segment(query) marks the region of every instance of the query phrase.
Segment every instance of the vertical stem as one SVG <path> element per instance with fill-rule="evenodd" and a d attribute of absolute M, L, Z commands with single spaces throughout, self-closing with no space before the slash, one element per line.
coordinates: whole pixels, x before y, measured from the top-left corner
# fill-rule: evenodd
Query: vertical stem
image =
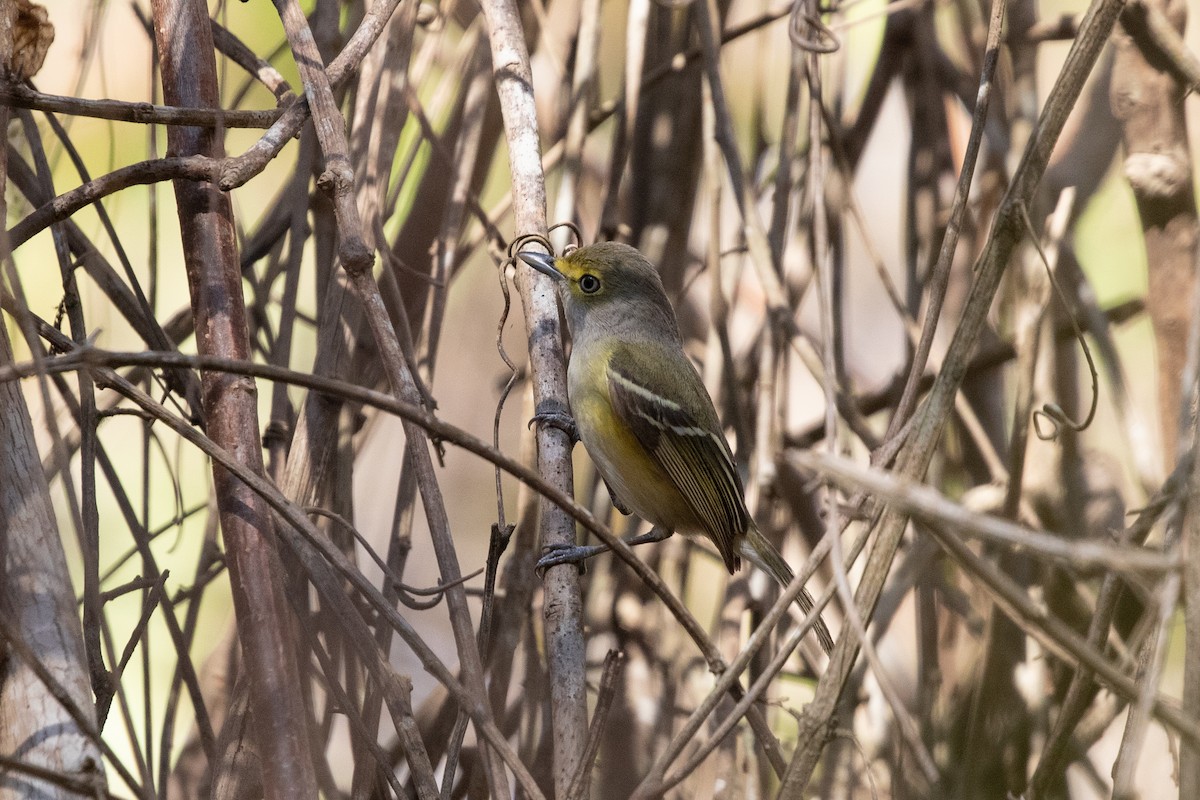
<path fill-rule="evenodd" d="M 291 626 L 274 542 L 271 512 L 262 497 L 214 463 L 214 483 L 229 562 L 230 579 L 249 685 L 254 734 L 259 751 L 265 795 L 269 798 L 315 798 L 315 778 L 306 740 L 307 721 L 301 695 Z M 230 198 L 211 183 L 176 181 L 174 185 L 199 353 L 246 361 L 251 358 Z M 153 0 L 156 42 L 161 55 L 165 102 L 178 106 L 216 108 L 219 104 L 211 27 L 205 3 L 200 0 Z M 263 475 L 255 382 L 249 378 L 205 370 L 202 376 L 202 400 L 210 437 L 256 475 Z M 223 156 L 221 130 L 175 127 L 168 129 L 169 155 Z"/>
<path fill-rule="evenodd" d="M 489 35 L 493 70 L 508 142 L 517 233 L 546 233 L 546 198 L 529 58 L 519 14 L 513 0 L 486 0 L 481 4 Z M 582 601 L 576 569 L 572 564 L 549 568 L 545 576 L 545 613 L 546 655 L 550 671 L 555 791 L 556 796 L 566 796 L 586 747 L 587 723 Z M 567 407 L 566 376 L 556 292 L 549 279 L 524 266 L 517 267 L 516 283 L 524 307 L 535 405 Z M 572 443 L 564 432 L 549 426 L 539 426 L 537 433 L 540 472 L 552 485 L 568 493 L 573 490 Z M 543 500 L 541 518 L 542 544 L 546 546 L 574 543 L 574 523 L 561 509 Z"/>
<path fill-rule="evenodd" d="M 1116 22 L 1124 0 L 1097 0 L 1089 11 L 1049 97 L 1034 135 L 1030 140 L 997 215 L 990 238 L 974 269 L 976 279 L 945 359 L 925 405 L 921 410 L 907 445 L 898 459 L 898 474 L 909 479 L 924 477 L 952 407 L 1006 266 L 1025 230 L 1021 209 L 1030 202 L 1067 117 Z M 848 629 L 839 639 L 800 726 L 797 749 L 778 794 L 784 798 L 800 797 L 809 783 L 830 730 L 837 701 L 845 687 L 856 658 L 859 642 L 854 630 Z M 904 512 L 888 509 L 879 524 L 876 539 L 857 590 L 856 599 L 862 617 L 870 618 L 908 522 Z"/>

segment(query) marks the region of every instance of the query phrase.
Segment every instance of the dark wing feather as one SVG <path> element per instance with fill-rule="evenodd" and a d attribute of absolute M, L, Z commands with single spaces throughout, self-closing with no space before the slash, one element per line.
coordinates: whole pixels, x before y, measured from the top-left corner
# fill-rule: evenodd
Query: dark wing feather
<path fill-rule="evenodd" d="M 743 498 L 743 488 L 711 402 L 698 376 L 689 366 L 686 377 L 668 389 L 660 383 L 663 359 L 671 359 L 673 354 L 658 353 L 643 347 L 634 352 L 632 348 L 619 347 L 612 354 L 608 367 L 610 399 L 615 412 L 631 429 L 648 454 L 667 474 L 716 546 L 731 574 L 741 565 L 737 540 L 746 530 L 750 519 Z"/>

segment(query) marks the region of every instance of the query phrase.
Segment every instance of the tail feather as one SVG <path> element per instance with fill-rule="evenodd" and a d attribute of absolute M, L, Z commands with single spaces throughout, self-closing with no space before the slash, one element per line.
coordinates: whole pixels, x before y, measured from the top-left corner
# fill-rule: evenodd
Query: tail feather
<path fill-rule="evenodd" d="M 756 566 L 769 574 L 783 587 L 789 586 L 794 577 L 794 573 L 778 551 L 761 533 L 752 521 L 740 543 L 740 553 Z M 814 625 L 813 631 L 827 655 L 831 653 L 834 643 L 828 628 L 819 615 Z M 802 588 L 800 593 L 796 598 L 796 603 L 804 615 L 810 613 L 814 605 L 813 598 L 807 590 Z"/>

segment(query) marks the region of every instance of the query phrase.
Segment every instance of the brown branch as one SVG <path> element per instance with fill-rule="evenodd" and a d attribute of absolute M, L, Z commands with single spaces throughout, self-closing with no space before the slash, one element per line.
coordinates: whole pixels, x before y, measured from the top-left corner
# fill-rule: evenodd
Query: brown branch
<path fill-rule="evenodd" d="M 583 800 L 590 796 L 590 775 L 598 753 L 611 708 L 616 696 L 616 684 L 620 680 L 625 664 L 625 655 L 619 651 L 610 650 L 606 656 L 597 695 L 596 707 L 589 733 L 587 744 L 578 771 L 572 781 L 567 800 Z"/>
<path fill-rule="evenodd" d="M 115 373 L 108 371 L 97 379 L 120 393 L 198 449 L 260 497 L 287 523 L 275 526 L 275 533 L 298 557 L 310 580 L 329 604 L 363 658 L 381 680 L 391 683 L 400 678 L 381 656 L 360 615 L 351 605 L 339 578 L 348 582 L 400 636 L 427 670 L 466 707 L 480 733 L 514 773 L 522 790 L 535 800 L 543 796 L 482 705 L 476 703 L 472 692 L 463 686 L 409 624 L 335 544 L 309 520 L 303 509 L 288 501 L 271 481 L 247 468 L 230 453 Z M 246 375 L 289 374 L 288 370 L 243 362 L 231 362 L 226 359 L 178 356 L 197 364 L 236 366 L 241 368 L 229 372 Z M 404 409 L 398 415 L 424 416 L 424 411 L 379 393 L 360 390 L 383 406 Z M 290 372 L 302 386 L 310 376 Z M 97 351 L 81 350 L 79 354 L 85 362 Z M 123 354 L 135 360 L 151 354 Z M 572 506 L 569 497 L 559 497 L 559 501 Z M 10 370 L 2 370 L 5 377 L 14 373 Z"/>
<path fill-rule="evenodd" d="M 283 113 L 278 109 L 262 110 L 235 110 L 188 108 L 106 99 L 88 99 L 42 93 L 19 84 L 0 83 L 0 102 L 19 108 L 132 123 L 192 126 L 215 128 L 269 128 Z"/>
<path fill-rule="evenodd" d="M 1181 34 L 1181 26 L 1170 19 L 1168 14 L 1179 19 L 1186 14 L 1186 5 L 1165 3 L 1161 9 L 1155 0 L 1131 0 L 1122 15 L 1122 25 L 1134 38 L 1144 57 L 1161 65 L 1162 70 L 1172 73 L 1176 80 L 1193 92 L 1200 90 L 1200 59 L 1188 49 Z"/>
<path fill-rule="evenodd" d="M 420 401 L 412 366 L 404 356 L 371 270 L 375 255 L 360 219 L 355 194 L 355 174 L 350 160 L 344 122 L 333 94 L 330 76 L 323 67 L 304 14 L 295 0 L 275 0 L 298 66 L 313 113 L 313 120 L 325 159 L 325 170 L 318 182 L 332 197 L 337 222 L 340 260 L 363 307 L 395 396 L 415 403 Z M 449 522 L 424 432 L 418 425 L 404 423 L 411 466 L 415 470 L 438 563 L 444 580 L 450 585 L 445 595 L 465 685 L 474 694 L 479 718 L 490 720 L 482 663 L 475 638 Z M 482 752 L 491 793 L 498 796 L 508 794 L 508 782 L 498 760 L 485 748 Z"/>
<path fill-rule="evenodd" d="M 337 397 L 375 407 L 420 426 L 437 438 L 452 443 L 491 462 L 526 485 L 602 541 L 651 589 L 696 643 L 711 671 L 720 676 L 729 670 L 713 642 L 661 579 L 633 550 L 565 492 L 533 470 L 463 430 L 443 421 L 415 403 L 399 400 L 390 395 L 332 379 L 265 364 L 172 352 L 115 353 L 92 348 L 84 348 L 46 361 L 45 365 L 26 364 L 0 368 L 0 383 L 37 374 L 78 369 L 88 365 L 103 369 L 124 366 L 159 367 L 187 367 L 287 382 L 310 389 L 315 394 Z M 197 442 L 209 453 L 214 446 L 185 424 L 159 410 L 152 402 L 148 408 L 155 418 L 165 420 L 188 441 Z M 114 372 L 98 379 L 147 408 L 136 391 Z M 277 509 L 274 487 L 261 480 L 246 480 Z M 70 351 L 71 341 L 52 328 L 41 331 L 57 345 Z M 376 590 L 354 575 L 350 581 L 371 597 Z M 736 700 L 744 696 L 735 681 L 729 691 Z M 796 582 L 797 592 L 811 572 L 803 570 Z M 751 706 L 746 713 L 753 719 L 757 715 L 762 723 L 761 710 Z M 827 599 L 814 604 L 813 621 Z M 305 523 L 300 532 L 307 531 L 312 524 L 298 511 Z M 769 741 L 760 746 L 778 748 L 778 741 Z M 781 610 L 787 610 L 789 602 L 779 601 Z M 296 527 L 297 523 L 287 514 L 283 515 Z M 386 616 L 395 611 L 383 600 L 388 610 Z M 800 627 L 803 635 L 812 623 Z M 236 473 L 246 481 L 243 470 Z M 327 537 L 320 536 L 322 548 Z"/>
<path fill-rule="evenodd" d="M 91 180 L 50 200 L 25 217 L 8 231 L 11 247 L 15 250 L 36 234 L 53 224 L 67 219 L 79 210 L 107 196 L 132 186 L 157 183 L 169 180 L 212 181 L 219 173 L 224 160 L 199 154 L 188 156 L 178 156 L 148 160 L 119 169 Z"/>
<path fill-rule="evenodd" d="M 308 746 L 308 715 L 303 705 L 290 610 L 284 594 L 269 505 L 261 496 L 215 461 L 212 470 L 241 642 L 249 685 L 249 696 L 266 797 L 303 799 L 317 796 L 316 781 Z M 247 360 L 250 355 L 235 228 L 229 196 L 212 183 L 177 179 L 174 184 L 199 353 Z M 219 107 L 214 54 L 207 5 L 197 0 L 153 0 L 155 37 L 162 64 L 164 98 L 173 106 Z M 202 373 L 203 404 L 209 432 L 215 445 L 238 455 L 238 466 L 259 478 L 263 474 L 256 392 L 254 382 L 217 372 Z M 219 160 L 223 155 L 221 139 L 208 129 L 171 127 L 167 133 L 171 152 Z"/>
<path fill-rule="evenodd" d="M 1005 614 L 1013 620 L 1021 623 L 1024 630 L 1039 641 L 1052 655 L 1068 663 L 1077 663 L 1094 672 L 1097 679 L 1126 701 L 1138 701 L 1143 688 L 1132 678 L 1123 672 L 1100 652 L 1089 646 L 1086 639 L 1060 619 L 1046 613 L 1044 608 L 1030 600 L 1026 591 L 994 566 L 977 556 L 954 532 L 932 525 L 928 530 L 959 566 L 973 575 Z M 1171 699 L 1157 693 L 1153 699 L 1153 711 L 1155 716 L 1192 744 L 1200 743 L 1200 725 Z"/>
<path fill-rule="evenodd" d="M 950 500 L 930 486 L 908 482 L 889 473 L 873 468 L 860 466 L 847 459 L 805 451 L 796 451 L 790 456 L 799 467 L 816 472 L 848 489 L 867 492 L 872 498 L 902 510 L 914 518 L 955 530 L 963 535 L 1006 546 L 1015 552 L 1028 552 L 1040 557 L 1058 561 L 1085 572 L 1101 569 L 1131 574 L 1173 572 L 1183 564 L 1177 554 L 1142 548 L 1108 544 L 1095 540 L 1067 540 L 1051 533 L 1030 529 L 1005 519 L 980 514 Z"/>
<path fill-rule="evenodd" d="M 232 159 L 223 166 L 219 187 L 227 191 L 242 185 L 263 170 L 289 141 L 297 135 L 309 114 L 307 98 L 302 97 L 288 107 L 276 123 L 253 145 L 242 155 Z M 335 87 L 351 76 L 378 37 L 397 6 L 400 0 L 385 0 L 372 6 L 342 51 L 328 65 L 325 70 L 330 85 Z"/>
<path fill-rule="evenodd" d="M 950 412 L 1009 258 L 1024 234 L 1024 224 L 1020 210 L 1031 201 L 1063 125 L 1116 22 L 1123 0 L 1101 0 L 1094 4 L 1050 94 L 1036 130 L 1013 177 L 984 250 L 974 270 L 975 279 L 960 322 L 934 386 L 899 461 L 900 476 L 919 480 L 925 473 Z M 782 796 L 799 796 L 809 782 L 825 742 L 826 726 L 845 687 L 857 655 L 857 638 L 844 633 L 835 646 L 829 669 L 820 680 L 808 714 L 802 719 L 798 739 L 800 743 L 781 788 Z M 908 521 L 903 512 L 887 511 L 880 523 L 875 546 L 868 560 L 856 597 L 863 617 L 868 619 L 882 589 Z"/>
<path fill-rule="evenodd" d="M 237 37 L 213 19 L 211 23 L 214 42 L 217 50 L 232 60 L 266 87 L 276 98 L 278 104 L 282 106 L 294 102 L 295 96 L 289 84 L 272 64 L 258 56 Z"/>
<path fill-rule="evenodd" d="M 318 179 L 318 185 L 328 193 L 333 201 L 338 227 L 338 254 L 344 268 L 352 273 L 371 268 L 374 261 L 373 251 L 366 241 L 355 198 L 355 179 L 345 132 L 345 122 L 333 94 L 332 81 L 324 68 L 305 15 L 294 0 L 275 0 L 275 5 L 284 25 L 304 87 L 317 137 L 325 158 L 325 170 Z"/>
<path fill-rule="evenodd" d="M 1180 595 L 1179 575 L 1170 575 L 1163 582 L 1158 594 L 1157 619 L 1151 618 L 1157 624 L 1143 642 L 1138 654 L 1135 679 L 1140 688 L 1139 696 L 1131 701 L 1120 746 L 1112 768 L 1113 781 L 1112 800 L 1135 800 L 1142 795 L 1135 788 L 1135 776 L 1151 721 L 1152 713 L 1166 660 L 1175 611 Z"/>
<path fill-rule="evenodd" d="M 1186 20 L 1187 4 L 1176 0 L 1142 0 L 1130 6 L 1121 17 L 1121 28 L 1115 39 L 1116 53 L 1110 95 L 1115 114 L 1121 122 L 1125 152 L 1124 170 L 1134 194 L 1143 231 L 1148 269 L 1147 305 L 1156 341 L 1160 427 L 1164 460 L 1169 467 L 1181 448 L 1195 445 L 1184 432 L 1190 427 L 1192 388 L 1180 385 L 1188 363 L 1187 344 L 1197 301 L 1196 274 L 1200 236 L 1184 110 L 1185 85 L 1179 80 L 1178 61 L 1168 58 L 1162 49 L 1167 40 L 1177 40 Z M 1183 577 L 1185 660 L 1183 696 L 1185 710 L 1194 716 L 1200 706 L 1200 569 L 1191 558 Z M 1200 794 L 1200 749 L 1190 742 L 1180 753 L 1180 797 Z M 1200 543 L 1195 503 L 1185 504 L 1185 531 L 1188 553 Z"/>
<path fill-rule="evenodd" d="M 1200 238 L 1184 112 L 1184 87 L 1155 55 L 1157 45 L 1148 26 L 1146 13 L 1133 13 L 1132 9 L 1122 16 L 1122 27 L 1115 39 L 1116 53 L 1110 94 L 1113 111 L 1121 123 L 1125 154 L 1124 171 L 1134 193 L 1145 240 L 1149 284 L 1147 303 L 1157 345 L 1160 424 L 1163 438 L 1163 457 L 1168 467 L 1174 464 L 1181 413 L 1179 380 L 1186 360 L 1185 345 L 1195 294 L 1195 267 Z M 1177 26 L 1183 26 L 1186 10 L 1183 3 L 1172 4 Z"/>

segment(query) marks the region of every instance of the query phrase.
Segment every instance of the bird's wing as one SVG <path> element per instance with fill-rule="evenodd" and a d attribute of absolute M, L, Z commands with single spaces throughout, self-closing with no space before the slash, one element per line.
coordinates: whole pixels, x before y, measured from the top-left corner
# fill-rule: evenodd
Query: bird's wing
<path fill-rule="evenodd" d="M 694 370 L 687 363 L 685 378 L 677 367 L 671 374 L 674 380 L 668 388 L 661 379 L 670 369 L 672 354 L 661 354 L 644 348 L 617 347 L 610 357 L 607 370 L 610 399 L 614 412 L 627 424 L 647 453 L 670 478 L 717 547 L 731 574 L 741 565 L 737 538 L 747 529 L 749 517 L 744 501 L 742 485 L 710 399 Z"/>

